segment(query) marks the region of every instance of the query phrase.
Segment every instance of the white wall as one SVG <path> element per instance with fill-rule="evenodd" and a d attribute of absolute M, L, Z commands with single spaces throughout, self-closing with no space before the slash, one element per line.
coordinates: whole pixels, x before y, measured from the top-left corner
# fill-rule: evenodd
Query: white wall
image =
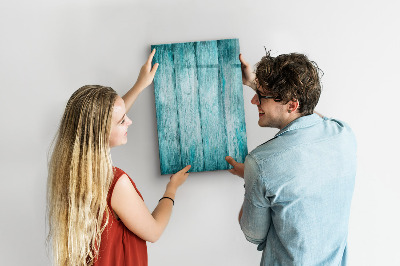
<path fill-rule="evenodd" d="M 399 265 L 399 231 L 400 175 L 398 169 L 400 144 L 395 129 L 399 129 L 398 118 L 399 83 L 396 78 L 399 70 L 399 7 L 396 1 L 232 1 L 177 1 L 129 1 L 117 0 L 101 1 L 71 0 L 65 1 L 22 0 L 18 1 L 2 1 L 0 5 L 0 35 L 1 119 L 0 156 L 1 168 L 0 191 L 1 214 L 0 225 L 0 265 L 50 265 L 45 248 L 45 226 L 46 154 L 69 96 L 79 87 L 86 84 L 99 84 L 111 86 L 121 95 L 134 84 L 140 68 L 150 51 L 150 44 L 234 38 L 239 38 L 242 52 L 246 59 L 254 65 L 263 55 L 265 45 L 274 55 L 290 52 L 304 53 L 317 62 L 324 72 L 323 91 L 317 110 L 326 115 L 344 120 L 352 126 L 358 139 L 358 171 L 349 229 L 350 265 Z M 159 242 L 149 245 L 149 265 L 258 265 L 261 253 L 243 237 L 237 222 L 237 214 L 243 198 L 242 180 L 223 171 L 192 174 L 177 196 L 173 216 L 167 229 Z M 168 177 L 160 177 L 153 86 L 145 90 L 129 113 L 133 121 L 129 134 L 129 144 L 113 149 L 113 163 L 128 172 L 140 189 L 149 208 L 153 209 L 161 196 Z M 277 130 L 257 127 L 258 113 L 250 103 L 252 92 L 245 88 L 244 96 L 249 150 L 254 148 L 274 135 Z"/>

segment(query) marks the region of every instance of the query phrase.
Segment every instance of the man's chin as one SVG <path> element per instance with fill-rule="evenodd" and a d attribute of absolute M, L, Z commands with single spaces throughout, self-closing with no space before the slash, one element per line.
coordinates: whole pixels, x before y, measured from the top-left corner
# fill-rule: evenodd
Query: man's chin
<path fill-rule="evenodd" d="M 277 127 L 273 125 L 268 123 L 268 121 L 264 121 L 260 120 L 258 122 L 259 127 L 266 127 L 275 128 Z"/>

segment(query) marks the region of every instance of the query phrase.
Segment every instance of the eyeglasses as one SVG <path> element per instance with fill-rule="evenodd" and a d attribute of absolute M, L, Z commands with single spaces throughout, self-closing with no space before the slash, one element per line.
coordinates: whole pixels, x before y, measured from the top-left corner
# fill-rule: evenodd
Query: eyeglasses
<path fill-rule="evenodd" d="M 260 93 L 260 91 L 256 90 L 255 91 L 258 97 L 259 104 L 261 105 L 261 99 L 274 99 L 275 102 L 278 102 L 282 100 L 278 98 L 280 97 L 268 96 L 262 96 Z"/>

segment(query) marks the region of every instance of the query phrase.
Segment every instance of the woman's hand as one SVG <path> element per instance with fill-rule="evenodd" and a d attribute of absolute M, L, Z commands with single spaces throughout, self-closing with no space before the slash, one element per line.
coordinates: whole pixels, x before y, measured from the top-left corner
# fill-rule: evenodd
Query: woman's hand
<path fill-rule="evenodd" d="M 246 85 L 250 87 L 254 90 L 256 90 L 256 84 L 255 82 L 256 76 L 252 69 L 252 68 L 243 58 L 242 54 L 239 54 L 239 59 L 241 63 L 242 79 L 243 84 Z"/>
<path fill-rule="evenodd" d="M 231 156 L 226 156 L 225 158 L 228 163 L 233 166 L 233 169 L 229 169 L 228 171 L 233 174 L 238 176 L 242 178 L 244 178 L 244 165 L 243 163 L 239 163 L 234 160 Z"/>
<path fill-rule="evenodd" d="M 156 51 L 157 50 L 153 49 L 146 62 L 142 67 L 135 85 L 136 85 L 140 88 L 143 89 L 150 85 L 151 84 L 153 80 L 159 64 L 157 63 L 154 64 L 153 68 L 151 68 L 151 63 L 153 58 Z"/>
<path fill-rule="evenodd" d="M 187 165 L 186 167 L 179 171 L 175 174 L 170 177 L 170 181 L 167 185 L 167 190 L 172 189 L 170 190 L 176 191 L 178 187 L 182 185 L 186 180 L 189 175 L 190 174 L 186 172 L 191 168 L 191 165 Z"/>
<path fill-rule="evenodd" d="M 153 68 L 151 68 L 151 63 L 155 53 L 155 49 L 153 49 L 146 62 L 142 67 L 139 74 L 138 78 L 134 86 L 123 96 L 122 97 L 125 103 L 126 113 L 129 111 L 133 104 L 136 100 L 138 96 L 145 88 L 151 84 L 154 78 L 156 72 L 159 65 L 158 63 L 154 64 Z"/>

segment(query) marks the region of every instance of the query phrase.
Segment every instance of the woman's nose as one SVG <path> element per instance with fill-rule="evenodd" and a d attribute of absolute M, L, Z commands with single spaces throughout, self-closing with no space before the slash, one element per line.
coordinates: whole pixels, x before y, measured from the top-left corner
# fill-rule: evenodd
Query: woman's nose
<path fill-rule="evenodd" d="M 127 117 L 126 116 L 127 120 L 127 124 L 129 127 L 132 123 L 132 120 Z"/>

